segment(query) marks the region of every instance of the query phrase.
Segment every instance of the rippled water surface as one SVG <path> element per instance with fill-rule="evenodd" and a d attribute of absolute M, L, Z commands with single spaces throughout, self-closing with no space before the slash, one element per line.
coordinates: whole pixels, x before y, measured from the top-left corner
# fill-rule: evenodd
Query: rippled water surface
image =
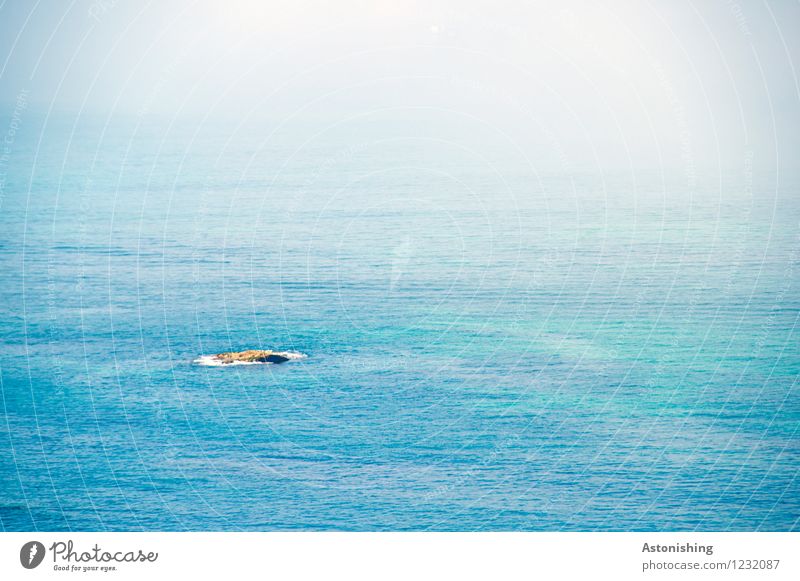
<path fill-rule="evenodd" d="M 744 171 L 608 171 L 574 168 L 544 171 L 496 136 L 478 137 L 472 147 L 425 134 L 425 127 L 353 125 L 227 142 L 185 132 L 84 128 L 73 135 L 68 121 L 16 143 L 0 215 L 0 374 L 3 406 L 0 427 L 0 523 L 5 530 L 661 530 L 791 530 L 800 518 L 800 396 L 798 188 L 791 180 Z M 192 364 L 198 356 L 249 347 L 303 352 L 308 357 L 280 365 L 209 367 Z"/>

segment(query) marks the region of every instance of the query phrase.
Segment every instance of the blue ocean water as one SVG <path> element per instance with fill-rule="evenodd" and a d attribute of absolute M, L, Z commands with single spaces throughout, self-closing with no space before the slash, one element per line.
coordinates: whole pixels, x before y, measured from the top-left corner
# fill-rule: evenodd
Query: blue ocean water
<path fill-rule="evenodd" d="M 4 167 L 0 230 L 0 527 L 11 530 L 795 530 L 800 516 L 799 269 L 800 197 L 791 177 L 741 167 L 733 171 L 542 168 L 495 135 L 441 138 L 441 127 L 361 121 L 338 126 L 264 129 L 107 125 L 64 116 L 18 132 Z M 200 355 L 249 348 L 295 350 L 308 357 L 282 365 L 203 367 L 192 363 Z"/>

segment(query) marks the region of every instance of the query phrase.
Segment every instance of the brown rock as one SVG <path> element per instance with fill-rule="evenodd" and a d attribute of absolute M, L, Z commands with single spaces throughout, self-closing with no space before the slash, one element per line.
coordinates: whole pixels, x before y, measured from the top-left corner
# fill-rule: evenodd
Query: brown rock
<path fill-rule="evenodd" d="M 214 357 L 224 364 L 228 364 L 236 362 L 282 363 L 289 360 L 289 358 L 270 350 L 246 350 L 238 352 L 228 352 L 216 354 Z"/>

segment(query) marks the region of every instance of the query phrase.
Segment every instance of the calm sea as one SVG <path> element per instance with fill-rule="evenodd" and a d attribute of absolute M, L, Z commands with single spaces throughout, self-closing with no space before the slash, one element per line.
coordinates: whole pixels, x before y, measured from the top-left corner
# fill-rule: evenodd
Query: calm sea
<path fill-rule="evenodd" d="M 0 526 L 6 530 L 787 530 L 799 528 L 800 331 L 800 199 L 796 180 L 743 163 L 734 169 L 614 170 L 553 164 L 547 169 L 499 136 L 465 135 L 424 124 L 369 122 L 285 128 L 139 126 L 78 121 L 68 115 L 34 121 L 29 114 L 2 161 L 0 221 Z M 204 367 L 192 363 L 200 355 L 250 348 L 294 350 L 308 357 L 282 365 Z"/>

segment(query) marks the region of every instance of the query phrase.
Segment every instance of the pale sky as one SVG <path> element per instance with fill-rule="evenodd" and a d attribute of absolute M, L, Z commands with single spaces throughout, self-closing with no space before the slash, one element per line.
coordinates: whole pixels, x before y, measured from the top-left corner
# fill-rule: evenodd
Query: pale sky
<path fill-rule="evenodd" d="M 58 111 L 84 115 L 180 119 L 209 115 L 218 120 L 249 118 L 253 123 L 297 119 L 329 123 L 365 112 L 400 119 L 413 110 L 446 111 L 493 126 L 521 143 L 554 133 L 569 158 L 581 159 L 612 150 L 642 164 L 678 163 L 688 155 L 700 162 L 737 164 L 750 151 L 758 161 L 793 163 L 800 144 L 800 94 L 796 67 L 800 53 L 800 3 L 709 1 L 504 2 L 465 0 L 433 1 L 230 1 L 134 2 L 126 0 L 26 1 L 0 1 L 0 97 L 6 118 L 23 90 L 32 112 Z"/>

